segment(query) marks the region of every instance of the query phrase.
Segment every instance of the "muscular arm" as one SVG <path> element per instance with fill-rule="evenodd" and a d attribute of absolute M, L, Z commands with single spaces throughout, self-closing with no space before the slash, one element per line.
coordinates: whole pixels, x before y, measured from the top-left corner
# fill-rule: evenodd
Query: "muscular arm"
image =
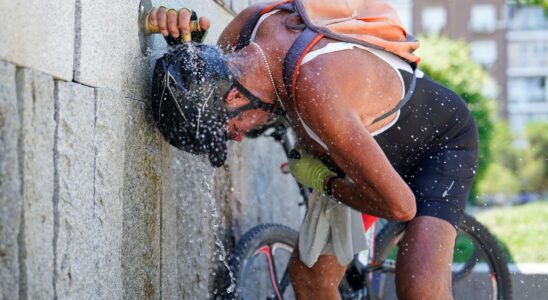
<path fill-rule="evenodd" d="M 323 82 L 316 78 L 316 82 L 301 82 L 297 95 L 297 108 L 302 118 L 319 136 L 328 148 L 329 158 L 339 166 L 352 180 L 336 179 L 333 186 L 335 197 L 342 202 L 362 212 L 389 219 L 407 221 L 414 217 L 416 211 L 414 195 L 409 187 L 394 169 L 373 137 L 366 129 L 352 102 L 345 99 L 352 96 L 351 89 L 346 83 L 352 79 L 345 79 L 344 75 L 338 78 L 336 85 Z M 311 78 L 316 71 L 301 73 L 301 78 Z M 360 92 L 366 99 L 368 91 L 360 88 Z M 332 69 L 324 65 L 324 73 Z M 371 91 L 371 98 L 376 91 Z"/>

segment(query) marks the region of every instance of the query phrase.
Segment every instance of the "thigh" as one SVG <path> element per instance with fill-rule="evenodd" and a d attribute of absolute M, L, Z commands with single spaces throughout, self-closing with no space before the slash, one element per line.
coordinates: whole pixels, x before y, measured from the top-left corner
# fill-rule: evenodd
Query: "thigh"
<path fill-rule="evenodd" d="M 446 221 L 457 228 L 463 216 L 475 175 L 477 163 L 477 149 L 453 147 L 445 147 L 431 154 L 420 162 L 413 175 L 408 178 L 410 186 L 414 193 L 417 203 L 417 212 L 416 216 L 426 216 L 435 217 Z"/>
<path fill-rule="evenodd" d="M 417 217 L 408 223 L 404 237 L 401 242 L 397 259 L 396 276 L 398 295 L 401 299 L 443 299 L 451 296 L 451 265 L 456 235 L 456 230 L 452 225 L 445 221 L 438 218 L 426 216 Z"/>

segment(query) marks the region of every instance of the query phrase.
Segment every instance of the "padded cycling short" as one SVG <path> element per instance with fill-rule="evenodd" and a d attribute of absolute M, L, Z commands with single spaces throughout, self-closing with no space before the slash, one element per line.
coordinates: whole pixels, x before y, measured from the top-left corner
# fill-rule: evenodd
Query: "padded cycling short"
<path fill-rule="evenodd" d="M 476 171 L 478 151 L 478 135 L 476 125 L 466 104 L 457 94 L 425 76 L 417 79 L 416 89 L 410 101 L 401 109 L 398 121 L 386 131 L 374 137 L 394 167 L 411 188 L 415 195 L 417 203 L 417 216 L 431 216 L 445 220 L 455 226 L 459 224 L 462 218 Z M 410 73 L 401 70 L 402 75 L 407 87 L 412 77 Z"/>

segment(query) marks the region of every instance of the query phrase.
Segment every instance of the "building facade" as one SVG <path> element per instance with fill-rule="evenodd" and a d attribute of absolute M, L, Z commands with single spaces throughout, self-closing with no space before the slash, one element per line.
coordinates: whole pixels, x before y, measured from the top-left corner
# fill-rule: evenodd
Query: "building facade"
<path fill-rule="evenodd" d="M 508 119 L 510 126 L 520 132 L 524 131 L 527 123 L 534 121 L 548 121 L 548 20 L 541 7 L 513 6 L 508 7 L 508 29 L 506 33 L 506 38 L 508 46 L 507 84 L 508 90 Z"/>
<path fill-rule="evenodd" d="M 446 36 L 452 39 L 463 39 L 470 43 L 471 56 L 477 62 L 483 65 L 493 78 L 493 82 L 484 87 L 485 94 L 491 98 L 497 98 L 499 115 L 507 117 L 507 87 L 506 71 L 507 67 L 506 52 L 506 6 L 504 0 L 464 0 L 460 1 L 440 0 L 415 0 L 413 7 L 413 22 L 414 32 L 425 34 L 437 34 Z"/>
<path fill-rule="evenodd" d="M 548 19 L 540 6 L 522 6 L 512 5 L 503 0 L 465 0 L 461 1 L 439 0 L 415 0 L 413 4 L 413 28 L 416 33 L 445 35 L 453 39 L 463 39 L 470 43 L 472 58 L 486 68 L 494 79 L 494 84 L 485 88 L 487 95 L 496 97 L 499 115 L 508 121 L 512 129 L 518 133 L 523 133 L 528 123 L 536 121 L 548 121 L 548 89 L 547 85 L 548 69 Z"/>

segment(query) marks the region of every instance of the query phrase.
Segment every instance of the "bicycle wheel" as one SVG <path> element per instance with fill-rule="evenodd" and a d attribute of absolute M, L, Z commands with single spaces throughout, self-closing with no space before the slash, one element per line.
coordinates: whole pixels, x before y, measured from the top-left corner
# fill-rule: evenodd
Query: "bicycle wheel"
<path fill-rule="evenodd" d="M 288 264 L 298 237 L 298 232 L 286 226 L 275 224 L 261 224 L 248 231 L 241 239 L 231 253 L 229 261 L 229 266 L 232 274 L 225 276 L 224 299 L 243 299 L 247 300 L 264 299 L 293 299 L 294 295 L 289 279 Z"/>
<path fill-rule="evenodd" d="M 459 227 L 454 253 L 452 267 L 453 294 L 456 299 L 480 299 L 507 300 L 512 299 L 511 280 L 505 255 L 493 235 L 484 226 L 471 216 L 465 215 Z M 390 223 L 379 232 L 376 238 L 375 256 L 377 263 L 381 261 L 383 266 L 381 276 L 393 279 L 393 274 L 396 267 L 388 267 L 394 262 L 399 242 L 403 236 L 405 229 L 405 223 Z M 386 294 L 381 290 L 377 292 L 381 299 Z M 474 296 L 469 295 L 470 290 L 474 290 Z"/>

